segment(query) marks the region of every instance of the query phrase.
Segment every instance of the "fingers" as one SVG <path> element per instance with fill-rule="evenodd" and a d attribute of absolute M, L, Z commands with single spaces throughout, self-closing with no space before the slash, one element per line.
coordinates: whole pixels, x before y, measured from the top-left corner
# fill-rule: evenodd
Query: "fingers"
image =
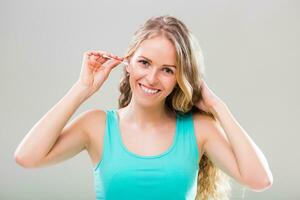
<path fill-rule="evenodd" d="M 95 69 L 101 67 L 102 63 L 100 62 L 99 61 L 97 57 L 93 55 L 89 56 L 86 58 L 86 61 L 89 67 Z"/>
<path fill-rule="evenodd" d="M 117 60 L 122 62 L 125 59 L 123 58 L 118 56 L 111 53 L 109 53 L 105 51 L 94 51 L 93 50 L 85 52 L 85 56 L 87 57 L 87 60 L 91 60 L 91 65 L 98 67 L 105 63 L 109 60 Z"/>
<path fill-rule="evenodd" d="M 111 53 L 109 53 L 105 51 L 88 51 L 87 50 L 86 55 L 91 56 L 93 55 L 100 58 L 104 58 L 108 59 L 111 58 L 119 60 L 123 60 L 124 58 L 118 56 Z"/>
<path fill-rule="evenodd" d="M 105 70 L 109 70 L 107 71 L 109 72 L 114 68 L 119 65 L 122 61 L 117 59 L 112 59 L 108 61 L 104 64 L 104 65 Z"/>
<path fill-rule="evenodd" d="M 106 58 L 120 60 L 120 61 L 124 60 L 124 58 L 111 54 L 108 55 L 104 54 L 105 55 L 101 55 Z"/>
<path fill-rule="evenodd" d="M 87 51 L 86 53 L 85 51 L 86 59 L 90 61 L 91 65 L 96 66 L 100 66 L 108 60 L 108 59 L 103 57 L 104 54 L 107 54 L 107 52 L 101 51 Z"/>

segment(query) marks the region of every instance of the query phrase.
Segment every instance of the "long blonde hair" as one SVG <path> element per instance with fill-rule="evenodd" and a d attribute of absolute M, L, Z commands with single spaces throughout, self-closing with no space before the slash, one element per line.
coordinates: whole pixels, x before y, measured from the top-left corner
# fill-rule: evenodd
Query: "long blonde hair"
<path fill-rule="evenodd" d="M 176 64 L 177 68 L 176 73 L 177 85 L 166 99 L 165 103 L 168 108 L 175 112 L 182 114 L 189 112 L 199 112 L 210 117 L 215 120 L 214 116 L 199 109 L 195 105 L 195 103 L 202 99 L 200 88 L 204 70 L 204 65 L 203 58 L 200 47 L 196 39 L 181 20 L 169 15 L 164 15 L 150 18 L 142 25 L 136 31 L 124 57 L 127 59 L 131 57 L 143 41 L 155 36 L 163 36 L 169 39 L 174 44 L 176 51 Z M 197 183 L 197 192 L 196 199 L 199 200 L 222 199 L 226 200 L 231 190 L 228 176 L 214 165 L 204 151 L 204 153 L 199 163 L 199 169 Z M 124 75 L 121 80 L 119 88 L 120 92 L 119 101 L 119 108 L 123 108 L 129 104 L 132 96 L 129 80 L 129 74 L 124 67 Z"/>

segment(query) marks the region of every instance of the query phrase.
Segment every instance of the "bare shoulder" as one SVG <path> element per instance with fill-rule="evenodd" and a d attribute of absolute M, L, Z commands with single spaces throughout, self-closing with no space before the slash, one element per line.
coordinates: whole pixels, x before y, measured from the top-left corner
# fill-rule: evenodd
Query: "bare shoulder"
<path fill-rule="evenodd" d="M 98 109 L 92 109 L 85 111 L 83 114 L 84 121 L 83 125 L 87 126 L 86 128 L 90 127 L 89 126 L 94 124 L 93 122 L 99 123 L 103 122 L 105 122 L 106 114 L 106 112 L 102 110 Z M 100 119 L 100 122 L 99 121 Z"/>
<path fill-rule="evenodd" d="M 90 109 L 84 113 L 84 123 L 82 123 L 83 128 L 89 139 L 89 142 L 86 148 L 87 151 L 91 159 L 91 160 L 94 164 L 97 163 L 100 158 L 104 136 L 105 131 L 106 119 L 106 112 L 102 110 L 98 109 Z"/>
<path fill-rule="evenodd" d="M 82 125 L 84 127 L 82 127 L 88 135 L 90 139 L 93 139 L 96 133 L 99 136 L 103 131 L 105 127 L 106 117 L 106 112 L 102 110 L 98 109 L 91 109 L 86 111 L 85 111 L 83 115 L 84 119 Z"/>
<path fill-rule="evenodd" d="M 193 112 L 193 118 L 195 133 L 197 141 L 200 154 L 202 156 L 204 152 L 204 145 L 207 138 L 207 134 L 211 131 L 208 130 L 212 129 L 212 127 L 216 126 L 216 124 L 217 122 L 211 117 L 202 113 L 198 112 Z"/>
<path fill-rule="evenodd" d="M 217 137 L 221 134 L 228 142 L 228 139 L 220 123 L 211 117 L 202 113 L 193 113 L 194 123 L 196 137 L 200 139 L 202 150 L 204 150 L 204 146 L 206 142 L 210 139 L 212 139 Z"/>

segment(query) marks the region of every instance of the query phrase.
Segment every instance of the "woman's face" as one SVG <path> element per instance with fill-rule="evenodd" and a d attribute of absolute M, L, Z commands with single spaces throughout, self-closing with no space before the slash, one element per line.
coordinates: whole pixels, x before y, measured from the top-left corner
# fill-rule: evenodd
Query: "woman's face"
<path fill-rule="evenodd" d="M 164 37 L 158 36 L 153 38 L 145 40 L 142 42 L 131 58 L 129 64 L 126 68 L 127 71 L 130 75 L 130 84 L 133 96 L 139 102 L 149 105 L 163 103 L 166 97 L 171 93 L 173 89 L 176 84 L 176 65 L 175 67 L 176 59 L 176 51 L 173 43 Z"/>

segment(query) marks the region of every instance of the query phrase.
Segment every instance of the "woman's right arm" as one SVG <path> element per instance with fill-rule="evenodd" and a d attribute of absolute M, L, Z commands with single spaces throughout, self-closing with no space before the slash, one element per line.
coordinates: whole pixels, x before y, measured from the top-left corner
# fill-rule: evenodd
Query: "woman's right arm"
<path fill-rule="evenodd" d="M 32 128 L 26 135 L 15 151 L 14 156 L 17 163 L 22 166 L 28 168 L 33 168 L 45 166 L 57 163 L 70 158 L 77 154 L 87 147 L 89 142 L 89 138 L 86 132 L 85 127 L 88 117 L 93 115 L 93 111 L 86 111 L 80 115 L 67 126 L 66 125 L 69 120 L 82 103 L 98 90 L 107 78 L 111 70 L 119 64 L 122 59 L 110 54 L 109 55 L 118 59 L 116 59 L 109 63 L 107 58 L 103 58 L 100 56 L 107 53 L 105 52 L 87 51 L 84 55 L 80 77 L 76 83 L 71 88 L 66 95 L 45 114 Z"/>

